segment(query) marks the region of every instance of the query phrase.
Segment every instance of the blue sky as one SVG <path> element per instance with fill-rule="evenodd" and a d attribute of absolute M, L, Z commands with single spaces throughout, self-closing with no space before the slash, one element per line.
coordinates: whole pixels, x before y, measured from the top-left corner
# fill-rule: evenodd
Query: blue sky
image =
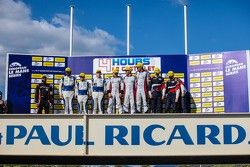
<path fill-rule="evenodd" d="M 181 0 L 104 0 L 72 0 L 75 7 L 75 14 L 76 24 L 92 30 L 96 27 L 103 29 L 113 35 L 118 39 L 124 42 L 126 41 L 126 12 L 125 4 L 130 3 L 132 7 L 131 34 L 131 43 L 132 47 L 131 54 L 178 54 L 184 52 L 183 43 L 183 7 L 178 2 Z M 188 2 L 189 36 L 189 53 L 193 53 L 235 50 L 242 50 L 250 48 L 250 0 L 193 0 Z M 68 14 L 69 10 L 70 1 L 54 0 L 23 0 L 32 9 L 32 18 L 37 19 L 42 19 L 51 20 L 55 14 L 60 13 Z M 116 53 L 119 54 L 125 54 L 125 45 Z"/>
<path fill-rule="evenodd" d="M 126 54 L 126 4 L 131 4 L 132 11 L 131 16 L 131 43 L 132 47 L 131 52 L 132 55 L 148 54 L 184 54 L 183 39 L 183 6 L 179 3 L 186 0 L 70 0 L 0 0 L 0 62 L 5 62 L 6 53 L 10 52 L 39 54 L 60 55 L 68 55 L 69 45 L 69 6 L 72 2 L 75 6 L 74 50 L 74 55 L 122 55 Z M 227 51 L 240 50 L 246 50 L 250 49 L 250 0 L 193 0 L 188 2 L 188 23 L 189 45 L 189 53 L 197 53 Z M 5 79 L 5 63 L 0 63 L 0 77 Z M 0 90 L 4 90 L 4 80 L 0 80 Z"/>

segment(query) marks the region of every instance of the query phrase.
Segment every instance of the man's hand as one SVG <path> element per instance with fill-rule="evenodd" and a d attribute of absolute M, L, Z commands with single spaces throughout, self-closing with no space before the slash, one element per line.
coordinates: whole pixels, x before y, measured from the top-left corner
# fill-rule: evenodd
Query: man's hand
<path fill-rule="evenodd" d="M 165 98 L 163 94 L 162 99 L 163 101 Z"/>
<path fill-rule="evenodd" d="M 64 98 L 62 93 L 61 95 L 60 93 L 60 98 L 64 99 L 62 98 Z"/>
<path fill-rule="evenodd" d="M 176 104 L 178 102 L 178 98 L 176 98 L 175 101 Z"/>
<path fill-rule="evenodd" d="M 108 93 L 108 97 L 111 98 L 112 98 L 112 94 L 110 93 Z"/>
<path fill-rule="evenodd" d="M 36 103 L 36 107 L 39 107 L 39 103 Z"/>
<path fill-rule="evenodd" d="M 119 97 L 122 98 L 123 96 L 123 94 L 121 93 L 119 93 Z"/>
<path fill-rule="evenodd" d="M 149 94 L 149 98 L 152 99 L 152 95 L 150 91 L 147 93 Z"/>
<path fill-rule="evenodd" d="M 181 97 L 184 97 L 185 95 L 184 91 L 182 94 L 181 92 Z"/>

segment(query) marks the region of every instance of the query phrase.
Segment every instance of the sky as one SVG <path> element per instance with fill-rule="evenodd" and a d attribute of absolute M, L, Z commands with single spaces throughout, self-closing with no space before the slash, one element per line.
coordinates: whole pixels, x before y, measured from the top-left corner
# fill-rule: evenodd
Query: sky
<path fill-rule="evenodd" d="M 5 71 L 5 57 L 7 52 L 30 53 L 67 55 L 69 48 L 69 8 L 70 4 L 74 4 L 75 8 L 74 33 L 74 55 L 126 55 L 126 4 L 131 4 L 131 55 L 174 54 L 184 54 L 183 9 L 183 3 L 188 3 L 188 53 L 218 52 L 222 51 L 245 50 L 250 49 L 250 0 L 160 0 L 0 0 L 0 77 L 4 79 Z M 4 90 L 4 80 L 0 80 L 0 90 Z"/>

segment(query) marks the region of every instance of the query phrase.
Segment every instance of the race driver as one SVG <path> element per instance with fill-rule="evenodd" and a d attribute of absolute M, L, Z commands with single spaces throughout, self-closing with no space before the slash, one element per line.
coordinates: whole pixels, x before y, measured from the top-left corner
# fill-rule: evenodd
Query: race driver
<path fill-rule="evenodd" d="M 164 81 L 163 77 L 160 76 L 160 70 L 159 68 L 155 68 L 154 71 L 155 76 L 150 79 L 149 86 L 149 96 L 151 100 L 151 109 L 153 113 L 161 113 L 162 111 L 161 106 L 162 108 L 162 100 L 164 99 L 163 90 L 165 87 Z"/>
<path fill-rule="evenodd" d="M 65 75 L 61 80 L 59 86 L 59 91 L 60 97 L 64 99 L 64 102 L 65 114 L 73 114 L 73 100 L 75 93 L 75 85 L 76 81 L 75 77 L 71 75 L 71 68 L 67 67 L 65 70 Z"/>
<path fill-rule="evenodd" d="M 121 77 L 119 76 L 118 75 L 119 71 L 116 69 L 114 69 L 113 72 L 113 78 L 112 76 L 107 84 L 107 94 L 108 92 L 109 102 L 107 112 L 109 114 L 115 114 L 115 112 L 116 106 L 117 104 L 119 114 L 122 114 L 122 110 L 121 99 L 123 92 L 123 81 Z M 116 104 L 115 103 L 116 101 Z"/>
<path fill-rule="evenodd" d="M 137 112 L 140 113 L 141 113 L 141 103 L 142 105 L 142 112 L 145 113 L 146 113 L 148 109 L 147 102 L 148 84 L 148 80 L 149 78 L 148 73 L 144 68 L 143 64 L 141 63 L 137 63 L 136 68 L 137 66 L 137 70 L 136 79 L 137 77 L 136 84 L 136 96 Z"/>
<path fill-rule="evenodd" d="M 38 109 L 37 114 L 42 114 L 43 109 L 45 113 L 45 114 L 49 114 L 49 110 L 51 105 L 52 105 L 53 97 L 52 91 L 52 87 L 51 85 L 47 83 L 47 77 L 46 75 L 42 75 L 42 83 L 41 83 L 36 86 L 35 95 L 35 102 Z"/>
<path fill-rule="evenodd" d="M 79 78 L 80 76 L 80 81 L 76 84 L 75 93 L 75 95 L 77 99 L 79 107 L 79 114 L 88 114 L 87 103 L 89 95 L 91 95 L 91 91 L 90 84 L 86 79 L 85 81 L 85 73 L 80 73 Z"/>
<path fill-rule="evenodd" d="M 103 114 L 103 111 L 102 106 L 103 102 L 102 102 L 106 86 L 105 88 L 105 80 L 106 79 L 102 78 L 101 74 L 101 70 L 98 69 L 96 72 L 96 76 L 93 78 L 92 85 L 92 97 L 94 102 L 93 113 L 96 114 Z"/>
<path fill-rule="evenodd" d="M 130 107 L 130 113 L 133 114 L 135 113 L 135 87 L 136 77 L 132 75 L 131 71 L 133 70 L 128 66 L 126 66 L 124 70 L 125 72 L 126 70 L 126 75 L 123 80 L 124 84 L 124 113 L 129 113 L 129 105 Z"/>
<path fill-rule="evenodd" d="M 178 101 L 180 94 L 180 86 L 178 81 L 175 77 L 174 79 L 174 73 L 173 71 L 169 71 L 167 74 L 169 78 L 169 79 L 166 84 L 166 89 L 163 90 L 166 90 L 167 95 L 166 100 L 166 111 L 169 112 L 176 112 L 177 110 L 176 104 Z"/>

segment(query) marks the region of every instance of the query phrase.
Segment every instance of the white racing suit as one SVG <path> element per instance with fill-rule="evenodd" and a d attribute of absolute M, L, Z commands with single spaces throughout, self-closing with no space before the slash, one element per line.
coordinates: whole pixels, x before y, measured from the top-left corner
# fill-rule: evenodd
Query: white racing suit
<path fill-rule="evenodd" d="M 94 115 L 95 113 L 96 115 L 98 110 L 98 114 L 103 114 L 102 106 L 102 102 L 105 90 L 105 81 L 101 76 L 100 78 L 94 77 L 93 81 L 92 82 L 92 93 L 93 91 L 92 95 L 94 103 L 93 111 Z"/>
<path fill-rule="evenodd" d="M 129 111 L 129 104 L 130 106 L 130 112 L 132 115 L 135 111 L 135 85 L 136 77 L 132 75 L 128 75 L 124 77 L 124 94 L 125 92 L 124 97 L 124 109 L 125 113 L 128 113 Z"/>
<path fill-rule="evenodd" d="M 137 111 L 140 112 L 141 108 L 141 101 L 142 99 L 143 108 L 144 109 L 142 109 L 144 113 L 147 112 L 148 109 L 147 104 L 146 95 L 148 91 L 147 90 L 148 86 L 147 81 L 148 77 L 148 73 L 145 71 L 141 71 L 143 72 L 137 72 L 137 76 L 136 91 L 136 97 Z"/>
<path fill-rule="evenodd" d="M 62 93 L 64 100 L 65 115 L 66 114 L 73 114 L 73 99 L 75 91 L 75 84 L 76 80 L 74 76 L 64 76 L 61 80 L 59 86 L 59 90 L 60 96 Z"/>
<path fill-rule="evenodd" d="M 88 114 L 87 106 L 88 96 L 89 92 L 90 94 L 90 86 L 88 81 L 84 80 L 85 81 L 79 81 L 76 85 L 76 91 L 75 91 L 76 93 L 79 107 L 79 114 L 85 113 L 83 114 Z"/>
<path fill-rule="evenodd" d="M 123 86 L 122 82 L 123 82 L 121 77 L 117 76 L 119 77 L 112 77 L 109 81 L 107 85 L 107 93 L 111 93 L 112 97 L 109 98 L 109 102 L 107 112 L 109 114 L 115 114 L 116 105 L 117 105 L 119 113 L 120 115 L 122 112 L 122 108 L 121 104 L 120 93 L 124 92 L 123 91 Z M 115 106 L 115 102 L 116 100 L 116 104 Z"/>

